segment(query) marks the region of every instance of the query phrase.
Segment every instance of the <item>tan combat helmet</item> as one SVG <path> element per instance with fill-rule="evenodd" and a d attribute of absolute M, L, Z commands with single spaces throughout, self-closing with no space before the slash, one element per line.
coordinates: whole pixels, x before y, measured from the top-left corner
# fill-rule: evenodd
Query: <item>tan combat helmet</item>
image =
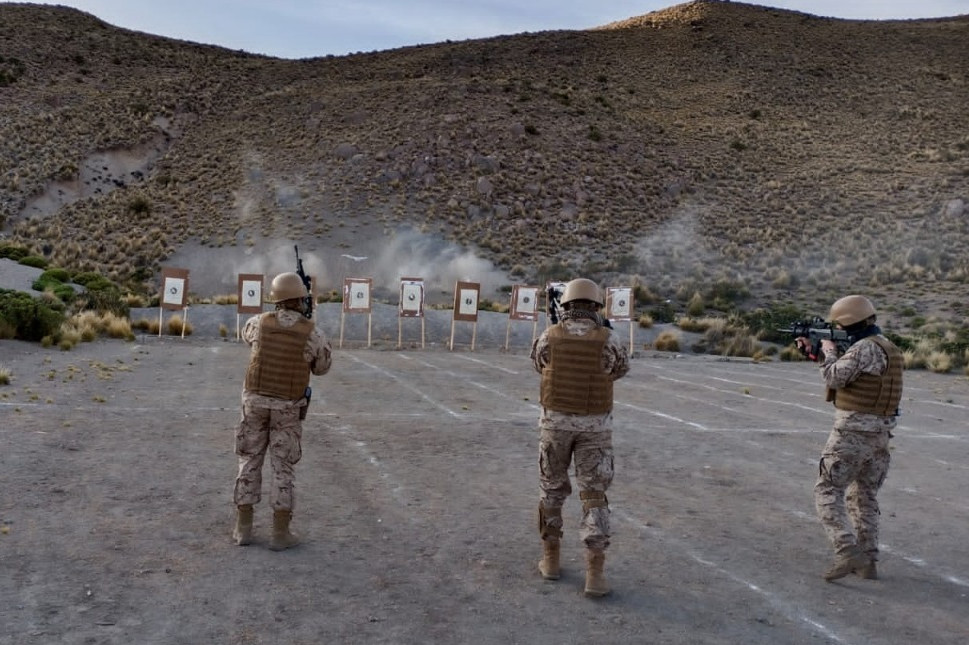
<path fill-rule="evenodd" d="M 869 299 L 860 295 L 849 295 L 838 300 L 832 305 L 828 321 L 840 324 L 844 328 L 866 320 L 876 314 L 874 307 Z"/>
<path fill-rule="evenodd" d="M 300 277 L 295 272 L 288 272 L 277 275 L 273 280 L 271 286 L 270 299 L 273 303 L 277 303 L 288 300 L 305 298 L 308 294 L 307 291 Z"/>
<path fill-rule="evenodd" d="M 582 278 L 578 278 L 567 283 L 561 298 L 561 304 L 563 305 L 576 300 L 585 300 L 593 302 L 600 306 L 604 305 L 600 289 L 592 280 Z"/>

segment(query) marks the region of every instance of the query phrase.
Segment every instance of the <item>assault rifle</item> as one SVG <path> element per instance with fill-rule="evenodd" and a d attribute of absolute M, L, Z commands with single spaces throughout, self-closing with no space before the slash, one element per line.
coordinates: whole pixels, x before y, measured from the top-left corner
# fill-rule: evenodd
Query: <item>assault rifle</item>
<path fill-rule="evenodd" d="M 550 284 L 547 289 L 547 294 L 548 312 L 551 323 L 554 325 L 558 323 L 560 318 L 560 300 L 562 295 L 562 291 L 554 285 Z"/>
<path fill-rule="evenodd" d="M 830 340 L 834 342 L 839 352 L 842 353 L 855 342 L 856 338 L 844 330 L 836 328 L 834 323 L 827 322 L 816 316 L 810 320 L 793 322 L 788 329 L 778 329 L 779 332 L 789 334 L 792 338 L 805 337 L 810 340 L 810 347 L 801 348 L 802 354 L 811 360 L 817 361 L 821 355 L 821 340 Z"/>
<path fill-rule="evenodd" d="M 304 270 L 302 261 L 299 256 L 298 245 L 294 245 L 294 249 L 296 254 L 297 274 L 300 278 L 307 292 L 307 296 L 303 297 L 303 313 L 306 318 L 312 319 L 314 303 L 314 299 L 311 279 L 306 274 Z M 304 396 L 306 400 L 306 405 L 300 408 L 299 416 L 300 420 L 305 420 L 312 395 L 312 388 L 308 385 L 304 391 Z"/>
<path fill-rule="evenodd" d="M 304 270 L 302 261 L 299 256 L 298 246 L 294 245 L 296 256 L 297 269 L 296 273 L 300 278 L 307 291 L 307 295 L 303 299 L 303 312 L 306 318 L 312 318 L 314 303 L 314 299 L 312 291 L 312 283 L 310 278 L 306 274 Z"/>

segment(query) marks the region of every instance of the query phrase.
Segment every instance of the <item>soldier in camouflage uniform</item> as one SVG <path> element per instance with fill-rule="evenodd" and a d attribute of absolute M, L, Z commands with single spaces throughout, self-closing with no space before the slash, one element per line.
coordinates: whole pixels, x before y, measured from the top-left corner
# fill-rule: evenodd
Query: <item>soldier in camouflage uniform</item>
<path fill-rule="evenodd" d="M 840 358 L 834 341 L 822 340 L 820 370 L 827 387 L 827 400 L 833 402 L 836 410 L 833 428 L 822 453 L 815 491 L 815 505 L 821 523 L 836 553 L 835 561 L 823 576 L 829 582 L 853 573 L 867 579 L 877 578 L 879 508 L 877 494 L 885 479 L 890 464 L 889 441 L 896 424 L 902 389 L 903 360 L 900 350 L 880 333 L 872 303 L 865 296 L 851 295 L 837 301 L 832 305 L 829 320 L 847 331 L 853 343 Z M 809 340 L 800 337 L 797 342 L 803 349 Z"/>
<path fill-rule="evenodd" d="M 233 537 L 237 545 L 250 544 L 253 521 L 253 505 L 261 501 L 262 467 L 268 451 L 272 472 L 272 483 L 269 491 L 270 503 L 273 510 L 273 527 L 269 547 L 273 550 L 282 550 L 298 544 L 298 538 L 288 530 L 295 502 L 294 467 L 301 457 L 301 422 L 308 404 L 306 390 L 312 374 L 323 375 L 331 368 L 331 346 L 327 339 L 302 312 L 307 291 L 297 273 L 282 273 L 273 280 L 270 297 L 276 305 L 275 310 L 250 318 L 243 327 L 242 338 L 252 348 L 242 396 L 242 417 L 235 436 L 235 452 L 238 456 L 239 467 L 232 498 L 238 509 Z"/>
<path fill-rule="evenodd" d="M 587 564 L 585 594 L 594 597 L 607 595 L 610 591 L 603 576 L 604 555 L 610 539 L 609 511 L 606 493 L 613 479 L 612 418 L 613 382 L 627 374 L 629 367 L 628 352 L 614 332 L 606 326 L 600 313 L 603 303 L 600 290 L 592 280 L 578 279 L 567 283 L 561 299 L 564 311 L 559 322 L 545 331 L 533 344 L 531 356 L 535 369 L 542 374 L 539 461 L 540 476 L 539 529 L 543 544 L 543 557 L 539 563 L 539 571 L 546 580 L 559 579 L 560 540 L 563 534 L 562 507 L 571 490 L 568 469 L 573 460 L 583 511 L 580 535 L 585 544 Z"/>

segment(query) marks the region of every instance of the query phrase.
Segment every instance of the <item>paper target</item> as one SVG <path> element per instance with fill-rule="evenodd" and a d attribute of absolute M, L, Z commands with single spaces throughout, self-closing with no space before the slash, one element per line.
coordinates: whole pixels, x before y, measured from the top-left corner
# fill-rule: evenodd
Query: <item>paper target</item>
<path fill-rule="evenodd" d="M 263 291 L 264 281 L 264 276 L 261 274 L 239 274 L 237 285 L 237 313 L 261 313 L 263 308 L 264 295 Z"/>
<path fill-rule="evenodd" d="M 184 279 L 171 277 L 167 280 L 164 287 L 164 297 L 163 297 L 165 304 L 176 305 L 181 305 L 184 297 Z"/>
<path fill-rule="evenodd" d="M 399 312 L 400 316 L 411 317 L 416 317 L 423 316 L 424 298 L 424 282 L 420 279 L 402 278 L 400 288 Z"/>
<path fill-rule="evenodd" d="M 539 292 L 539 288 L 535 286 L 513 285 L 510 310 L 509 314 L 510 318 L 517 320 L 536 320 L 538 311 Z"/>
<path fill-rule="evenodd" d="M 480 283 L 462 282 L 458 281 L 455 289 L 454 312 L 453 319 L 476 322 L 480 289 Z"/>
<path fill-rule="evenodd" d="M 161 292 L 159 296 L 159 303 L 162 308 L 173 310 L 181 309 L 187 306 L 189 270 L 184 269 L 162 268 L 162 277 Z"/>
<path fill-rule="evenodd" d="M 633 300 L 632 289 L 629 287 L 613 287 L 607 289 L 607 306 L 606 317 L 611 320 L 622 321 L 626 321 L 631 320 L 633 312 Z"/>
<path fill-rule="evenodd" d="M 473 315 L 477 310 L 477 291 L 466 289 L 461 290 L 459 312 L 464 315 Z"/>
<path fill-rule="evenodd" d="M 344 285 L 344 303 L 343 308 L 345 312 L 370 313 L 371 309 L 372 278 L 346 278 Z"/>

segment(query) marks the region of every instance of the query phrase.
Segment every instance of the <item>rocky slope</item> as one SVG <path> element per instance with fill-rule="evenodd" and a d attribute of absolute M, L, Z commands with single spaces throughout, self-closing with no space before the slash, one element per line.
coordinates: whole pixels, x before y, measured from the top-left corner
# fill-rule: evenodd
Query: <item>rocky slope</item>
<path fill-rule="evenodd" d="M 868 292 L 896 310 L 909 306 L 959 318 L 969 269 L 969 211 L 969 16 L 917 21 L 847 21 L 732 2 L 700 1 L 584 31 L 553 31 L 296 61 L 275 59 L 118 29 L 75 9 L 21 4 L 0 4 L 0 212 L 6 235 L 66 266 L 99 270 L 125 282 L 151 283 L 162 263 L 187 246 L 212 251 L 262 252 L 270 242 L 312 239 L 320 254 L 333 257 L 365 238 L 376 247 L 405 227 L 489 259 L 514 282 L 588 274 L 603 281 L 637 281 L 657 296 L 683 301 L 700 292 L 712 307 L 791 301 L 822 305 L 844 290 Z"/>

